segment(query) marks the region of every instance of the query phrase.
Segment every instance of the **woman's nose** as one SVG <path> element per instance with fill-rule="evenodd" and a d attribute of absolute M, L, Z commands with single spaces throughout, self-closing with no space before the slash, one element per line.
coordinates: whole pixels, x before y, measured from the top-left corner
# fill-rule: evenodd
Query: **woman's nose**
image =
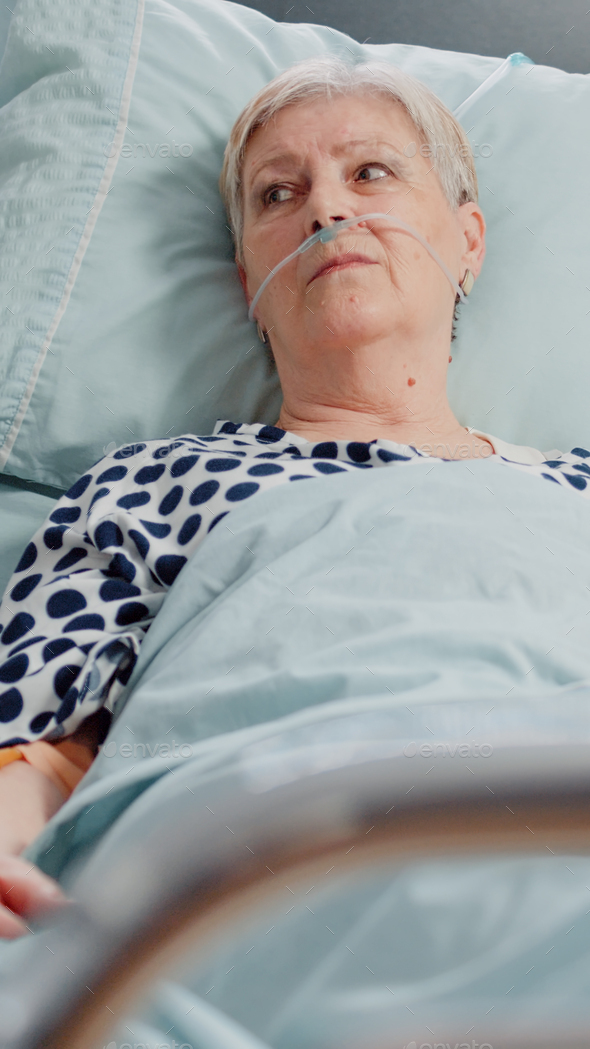
<path fill-rule="evenodd" d="M 330 225 L 345 218 L 352 217 L 354 211 L 347 199 L 347 187 L 338 177 L 334 178 L 331 173 L 322 172 L 323 177 L 315 177 L 309 190 L 307 201 L 305 228 L 305 235 L 309 236 Z"/>
<path fill-rule="evenodd" d="M 336 222 L 343 220 L 345 216 L 341 215 L 331 215 L 326 222 L 322 223 L 317 219 L 314 220 L 312 225 L 311 232 L 312 233 L 318 232 L 319 230 Z"/>

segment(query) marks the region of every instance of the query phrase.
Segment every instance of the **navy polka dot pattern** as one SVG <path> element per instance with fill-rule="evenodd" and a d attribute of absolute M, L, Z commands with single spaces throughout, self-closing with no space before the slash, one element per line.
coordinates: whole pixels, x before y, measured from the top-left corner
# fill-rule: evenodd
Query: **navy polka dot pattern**
<path fill-rule="evenodd" d="M 69 490 L 66 494 L 66 498 L 70 500 L 76 500 L 82 497 L 93 478 L 91 474 L 86 474 L 77 480 L 73 486 Z"/>
<path fill-rule="evenodd" d="M 22 696 L 17 688 L 12 688 L 0 694 L 0 722 L 6 723 L 15 721 L 19 716 L 23 709 L 23 701 Z M 22 741 L 26 738 L 25 736 Z"/>
<path fill-rule="evenodd" d="M 144 485 L 156 482 L 165 472 L 167 467 L 163 464 L 159 464 L 155 466 L 146 466 L 139 470 L 134 479 L 137 484 Z"/>
<path fill-rule="evenodd" d="M 247 471 L 250 476 L 268 476 L 272 474 L 282 473 L 284 468 L 280 465 L 276 463 L 261 463 L 252 467 Z"/>
<path fill-rule="evenodd" d="M 146 557 L 149 551 L 150 545 L 149 540 L 140 532 L 134 529 L 130 529 L 128 533 L 129 536 L 133 541 L 141 557 L 145 560 Z"/>
<path fill-rule="evenodd" d="M 211 472 L 225 472 L 229 470 L 233 470 L 241 465 L 238 459 L 231 458 L 215 458 L 205 463 L 205 469 Z"/>
<path fill-rule="evenodd" d="M 86 599 L 80 591 L 68 588 L 54 593 L 47 599 L 45 611 L 48 616 L 54 619 L 66 617 L 86 607 Z"/>
<path fill-rule="evenodd" d="M 117 502 L 118 505 L 125 509 L 129 509 L 147 504 L 151 499 L 150 493 L 146 491 L 141 491 L 139 492 L 134 492 L 121 497 Z"/>
<path fill-rule="evenodd" d="M 57 509 L 50 515 L 49 520 L 58 523 L 66 523 L 70 524 L 78 520 L 81 512 L 79 507 L 62 507 Z M 113 471 L 107 471 L 108 473 Z"/>
<path fill-rule="evenodd" d="M 43 576 L 39 573 L 21 579 L 13 588 L 11 596 L 13 601 L 19 602 L 26 599 L 40 581 Z"/>
<path fill-rule="evenodd" d="M 171 529 L 171 525 L 158 522 L 154 522 L 143 520 L 140 522 L 149 533 L 151 535 L 158 539 L 166 538 L 170 533 Z"/>
<path fill-rule="evenodd" d="M 43 540 L 46 547 L 51 550 L 55 550 L 60 549 L 63 543 L 63 533 L 67 530 L 67 526 L 61 525 L 62 526 L 51 527 L 46 529 L 43 535 Z"/>
<path fill-rule="evenodd" d="M 171 477 L 176 478 L 184 475 L 190 470 L 199 459 L 199 455 L 192 455 L 180 458 L 173 463 L 170 469 Z"/>
<path fill-rule="evenodd" d="M 0 607 L 0 746 L 67 735 L 108 700 L 112 707 L 129 681 L 143 640 L 168 591 L 195 550 L 213 529 L 228 526 L 225 520 L 234 508 L 258 493 L 287 482 L 311 479 L 329 484 L 331 474 L 406 464 L 429 458 L 410 446 L 382 439 L 365 442 L 350 440 L 310 441 L 274 426 L 219 421 L 212 435 L 198 437 L 188 434 L 167 443 L 159 440 L 122 447 L 98 463 L 70 488 L 26 547 L 11 578 Z M 571 453 L 537 464 L 517 462 L 495 455 L 515 468 L 528 471 L 567 489 L 573 498 L 590 497 L 590 451 L 577 447 Z"/>
<path fill-rule="evenodd" d="M 205 503 L 207 503 L 218 490 L 220 486 L 218 481 L 211 480 L 198 485 L 191 493 L 189 501 L 191 505 L 199 505 Z"/>
<path fill-rule="evenodd" d="M 175 485 L 162 500 L 158 508 L 159 514 L 168 516 L 176 510 L 184 494 L 184 488 L 180 485 Z"/>
<path fill-rule="evenodd" d="M 88 552 L 85 548 L 75 547 L 62 557 L 54 566 L 54 572 L 63 572 L 72 567 L 87 556 Z M 29 577 L 33 579 L 37 577 Z"/>
<path fill-rule="evenodd" d="M 233 502 L 240 501 L 254 494 L 260 487 L 259 483 L 253 482 L 243 482 L 232 486 L 226 491 L 225 498 L 229 501 Z"/>
<path fill-rule="evenodd" d="M 58 638 L 47 644 L 43 649 L 42 656 L 46 663 L 59 655 L 75 646 L 75 642 L 70 639 L 60 639 Z"/>
<path fill-rule="evenodd" d="M 26 571 L 35 563 L 37 556 L 37 548 L 34 543 L 30 542 L 23 553 L 15 570 L 15 574 Z"/>
<path fill-rule="evenodd" d="M 333 463 L 329 462 L 318 462 L 313 464 L 314 468 L 320 473 L 325 474 L 329 474 L 333 473 L 342 472 L 344 468 Z"/>
<path fill-rule="evenodd" d="M 178 533 L 177 541 L 180 545 L 184 546 L 191 541 L 201 525 L 202 518 L 201 514 L 191 515 L 191 516 L 185 520 L 181 528 Z"/>
<path fill-rule="evenodd" d="M 23 612 L 18 612 L 11 620 L 3 631 L 0 640 L 0 644 L 8 646 L 20 639 L 35 627 L 35 619 L 29 613 Z"/>
<path fill-rule="evenodd" d="M 90 505 L 90 508 L 99 500 L 103 498 L 110 493 L 110 489 L 106 487 L 101 487 L 103 488 L 98 489 L 93 496 L 92 501 Z"/>
<path fill-rule="evenodd" d="M 64 632 L 71 632 L 89 629 L 103 631 L 105 628 L 105 621 L 102 615 L 95 613 L 81 615 L 76 617 L 70 621 L 62 628 Z"/>
<path fill-rule="evenodd" d="M 188 559 L 184 556 L 170 554 L 159 556 L 156 562 L 156 571 L 160 579 L 168 586 L 172 585 L 176 577 Z"/>
<path fill-rule="evenodd" d="M 104 471 L 97 479 L 96 483 L 101 484 L 119 480 L 126 476 L 127 472 L 127 468 L 124 466 L 115 466 L 117 467 L 112 467 Z M 77 517 L 71 519 L 76 521 Z M 51 519 L 54 519 L 53 514 Z"/>
<path fill-rule="evenodd" d="M 116 522 L 108 521 L 101 521 L 97 527 L 94 536 L 95 544 L 99 550 L 103 550 L 113 546 L 123 546 L 123 534 Z"/>
<path fill-rule="evenodd" d="M 338 443 L 335 441 L 329 441 L 316 444 L 313 448 L 312 453 L 313 457 L 333 459 L 338 458 Z"/>

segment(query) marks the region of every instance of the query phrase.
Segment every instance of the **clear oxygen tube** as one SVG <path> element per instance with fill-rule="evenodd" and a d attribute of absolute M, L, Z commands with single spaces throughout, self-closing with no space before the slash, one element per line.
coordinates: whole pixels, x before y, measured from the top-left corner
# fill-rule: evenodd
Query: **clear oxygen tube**
<path fill-rule="evenodd" d="M 386 220 L 415 239 L 424 247 L 446 276 L 455 292 L 462 302 L 467 302 L 466 297 L 446 265 L 435 250 L 419 232 L 407 223 L 386 213 L 369 213 L 362 215 L 340 220 L 327 227 L 323 228 L 303 241 L 297 249 L 286 257 L 274 267 L 259 287 L 250 305 L 248 316 L 250 321 L 254 321 L 254 310 L 261 296 L 270 282 L 282 268 L 298 256 L 319 242 L 326 244 L 336 238 L 340 232 L 363 221 L 372 220 Z"/>

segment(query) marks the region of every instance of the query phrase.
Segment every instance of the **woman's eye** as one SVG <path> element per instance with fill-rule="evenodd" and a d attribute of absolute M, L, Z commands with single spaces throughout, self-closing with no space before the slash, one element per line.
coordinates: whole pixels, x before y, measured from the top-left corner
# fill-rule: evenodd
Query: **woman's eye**
<path fill-rule="evenodd" d="M 385 166 L 377 165 L 367 165 L 359 170 L 356 180 L 359 181 L 373 181 L 387 176 L 391 173 Z"/>
<path fill-rule="evenodd" d="M 265 193 L 264 198 L 265 204 L 272 204 L 281 203 L 288 199 L 290 191 L 286 186 L 277 186 L 271 188 Z"/>

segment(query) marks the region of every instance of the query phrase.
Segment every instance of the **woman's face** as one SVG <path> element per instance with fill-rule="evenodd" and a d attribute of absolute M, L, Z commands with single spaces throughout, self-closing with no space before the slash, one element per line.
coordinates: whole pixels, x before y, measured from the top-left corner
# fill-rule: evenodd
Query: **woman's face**
<path fill-rule="evenodd" d="M 403 107 L 385 98 L 364 95 L 315 101 L 285 108 L 265 127 L 256 131 L 248 144 L 244 166 L 244 265 L 239 272 L 249 303 L 269 271 L 313 233 L 339 219 L 370 212 L 385 212 L 415 227 L 437 251 L 459 282 L 468 265 L 476 277 L 483 259 L 484 217 L 476 204 L 464 204 L 454 213 L 445 197 L 430 158 L 421 153 L 418 132 Z M 383 338 L 411 340 L 444 336 L 449 343 L 455 293 L 439 266 L 415 239 L 386 223 L 370 222 L 345 230 L 326 245 L 319 243 L 289 263 L 270 283 L 256 307 L 256 318 L 269 333 L 279 370 L 283 356 L 297 355 L 297 348 L 340 343 L 357 345 Z"/>

